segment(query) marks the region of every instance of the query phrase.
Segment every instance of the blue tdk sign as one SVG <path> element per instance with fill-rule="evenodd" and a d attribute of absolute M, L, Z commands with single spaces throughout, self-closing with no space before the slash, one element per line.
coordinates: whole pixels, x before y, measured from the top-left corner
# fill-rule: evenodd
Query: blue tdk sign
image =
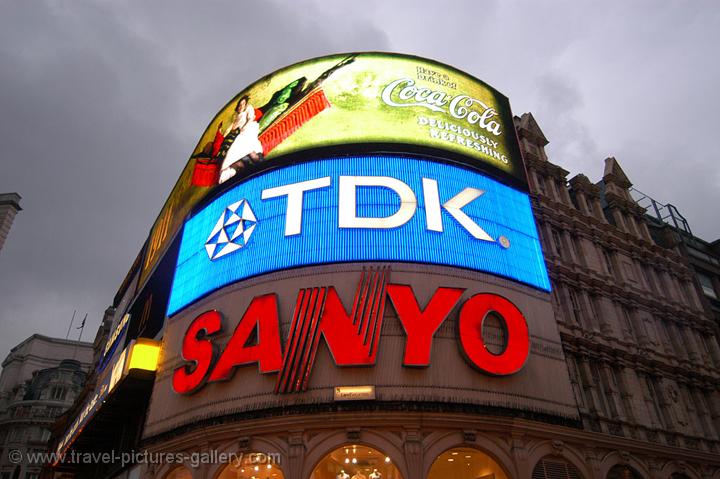
<path fill-rule="evenodd" d="M 528 196 L 478 173 L 454 166 L 408 157 L 374 155 L 320 160 L 277 169 L 249 179 L 218 197 L 185 224 L 168 309 L 169 316 L 213 290 L 256 275 L 301 266 L 354 261 L 394 261 L 446 265 L 492 273 L 548 291 L 550 286 Z"/>

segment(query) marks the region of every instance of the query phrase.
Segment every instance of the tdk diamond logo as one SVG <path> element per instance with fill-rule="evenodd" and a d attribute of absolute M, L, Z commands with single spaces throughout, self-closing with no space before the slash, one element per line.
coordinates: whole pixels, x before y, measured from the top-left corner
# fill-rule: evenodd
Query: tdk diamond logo
<path fill-rule="evenodd" d="M 210 260 L 215 260 L 239 249 L 246 245 L 257 225 L 257 220 L 251 207 L 248 201 L 243 199 L 227 207 L 222 214 L 205 243 L 205 248 Z"/>

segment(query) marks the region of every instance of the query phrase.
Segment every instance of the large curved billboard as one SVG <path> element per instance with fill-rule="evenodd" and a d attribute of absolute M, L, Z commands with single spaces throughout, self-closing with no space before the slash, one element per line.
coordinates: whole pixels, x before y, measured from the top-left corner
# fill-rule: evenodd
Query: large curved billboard
<path fill-rule="evenodd" d="M 525 183 L 524 172 L 507 98 L 480 80 L 446 65 L 421 58 L 383 53 L 355 53 L 323 57 L 299 63 L 270 74 L 238 93 L 215 117 L 205 131 L 152 229 L 142 270 L 141 284 L 153 268 L 192 207 L 210 191 L 222 183 L 229 182 L 303 152 L 342 147 L 345 152 L 354 147 L 386 151 L 433 153 L 450 160 L 464 162 L 522 188 Z"/>
<path fill-rule="evenodd" d="M 358 155 L 313 160 L 268 171 L 241 182 L 216 198 L 185 223 L 168 309 L 170 316 L 204 295 L 229 284 L 261 274 L 301 266 L 359 261 L 393 261 L 445 265 L 492 273 L 548 291 L 550 287 L 528 195 L 469 169 L 404 155 Z"/>

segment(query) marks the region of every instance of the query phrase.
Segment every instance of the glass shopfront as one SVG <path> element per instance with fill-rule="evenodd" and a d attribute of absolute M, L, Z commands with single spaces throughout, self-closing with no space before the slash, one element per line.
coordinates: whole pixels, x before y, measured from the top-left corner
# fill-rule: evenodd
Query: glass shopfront
<path fill-rule="evenodd" d="M 389 456 L 373 448 L 356 444 L 351 444 L 340 447 L 324 457 L 313 470 L 310 479 L 403 479 Z"/>
<path fill-rule="evenodd" d="M 252 453 L 250 454 L 245 454 L 243 460 L 233 461 L 221 470 L 215 479 L 284 479 L 284 475 L 282 471 L 269 455 Z"/>
<path fill-rule="evenodd" d="M 486 454 L 476 449 L 459 447 L 451 449 L 439 455 L 432 465 L 427 479 L 445 479 L 449 478 L 458 479 L 508 479 L 508 477 L 496 461 Z"/>
<path fill-rule="evenodd" d="M 183 466 L 181 466 L 174 469 L 167 474 L 163 479 L 192 479 L 192 474 L 190 470 Z"/>

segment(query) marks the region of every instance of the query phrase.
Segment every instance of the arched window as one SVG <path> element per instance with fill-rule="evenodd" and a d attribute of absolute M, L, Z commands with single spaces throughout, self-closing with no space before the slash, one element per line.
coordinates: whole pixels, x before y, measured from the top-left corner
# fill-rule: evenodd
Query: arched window
<path fill-rule="evenodd" d="M 642 477 L 636 470 L 629 466 L 625 465 L 615 465 L 608 471 L 607 479 L 642 479 Z"/>
<path fill-rule="evenodd" d="M 532 479 L 583 479 L 576 467 L 566 460 L 559 458 L 542 458 L 537 464 L 533 470 L 532 475 Z"/>
<path fill-rule="evenodd" d="M 284 479 L 284 475 L 279 466 L 279 458 L 270 454 L 258 453 L 238 453 L 236 457 L 230 461 L 228 465 L 224 467 L 216 477 L 216 479 Z"/>
<path fill-rule="evenodd" d="M 463 447 L 459 447 L 445 451 L 436 458 L 431 467 L 429 472 L 428 479 L 443 479 L 447 478 L 460 479 L 508 479 L 507 475 L 498 463 L 488 455 L 481 451 L 476 449 Z"/>
<path fill-rule="evenodd" d="M 174 469 L 164 476 L 164 479 L 192 479 L 192 475 L 190 471 L 185 467 L 181 466 Z"/>
<path fill-rule="evenodd" d="M 311 474 L 310 479 L 403 479 L 399 471 L 389 456 L 371 447 L 355 444 L 343 446 L 331 452 L 320 461 Z"/>

